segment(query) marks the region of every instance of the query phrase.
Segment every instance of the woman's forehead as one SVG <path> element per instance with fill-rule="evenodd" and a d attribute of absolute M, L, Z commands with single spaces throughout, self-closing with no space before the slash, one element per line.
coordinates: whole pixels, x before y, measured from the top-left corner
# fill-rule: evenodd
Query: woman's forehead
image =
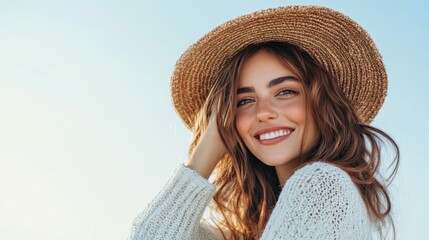
<path fill-rule="evenodd" d="M 290 76 L 295 78 L 299 77 L 287 66 L 275 55 L 269 52 L 264 50 L 260 50 L 254 54 L 248 59 L 244 62 L 238 77 L 238 85 L 240 86 L 260 84 L 267 84 L 275 79 L 286 76 Z"/>

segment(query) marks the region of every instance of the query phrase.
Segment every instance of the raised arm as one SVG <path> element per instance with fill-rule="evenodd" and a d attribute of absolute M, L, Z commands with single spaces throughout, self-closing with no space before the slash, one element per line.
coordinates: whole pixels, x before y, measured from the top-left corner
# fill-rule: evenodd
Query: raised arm
<path fill-rule="evenodd" d="M 167 184 L 161 191 L 135 220 L 131 232 L 130 239 L 135 240 L 139 240 L 192 239 L 220 239 L 220 235 L 214 228 L 210 228 L 207 224 L 200 223 L 203 214 L 215 191 L 215 187 L 194 171 L 181 165 L 174 173 L 172 177 Z"/>
<path fill-rule="evenodd" d="M 222 238 L 220 232 L 206 224 L 200 223 L 203 214 L 215 191 L 215 188 L 207 179 L 210 175 L 222 156 L 226 153 L 217 129 L 216 118 L 212 117 L 207 128 L 190 157 L 189 162 L 184 166 L 180 166 L 175 172 L 173 176 L 168 183 L 139 216 L 135 220 L 130 238 L 131 240 L 154 239 L 193 239 L 197 240 L 202 239 L 213 240 Z"/>

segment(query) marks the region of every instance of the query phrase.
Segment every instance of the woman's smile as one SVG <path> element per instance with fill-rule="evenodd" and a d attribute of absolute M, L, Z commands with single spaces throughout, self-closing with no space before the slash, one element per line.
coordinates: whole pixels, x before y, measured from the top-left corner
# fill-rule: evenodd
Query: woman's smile
<path fill-rule="evenodd" d="M 272 127 L 270 128 L 266 128 L 261 130 L 256 133 L 254 137 L 262 144 L 265 145 L 270 145 L 275 144 L 287 138 L 293 131 L 293 129 L 286 127 Z"/>

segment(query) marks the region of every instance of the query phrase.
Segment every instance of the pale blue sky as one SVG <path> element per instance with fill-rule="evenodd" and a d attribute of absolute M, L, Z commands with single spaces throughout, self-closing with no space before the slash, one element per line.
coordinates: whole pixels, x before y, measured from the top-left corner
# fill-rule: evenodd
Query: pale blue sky
<path fill-rule="evenodd" d="M 400 170 L 391 188 L 398 239 L 429 239 L 429 234 L 426 228 L 429 223 L 429 187 L 427 151 L 429 147 L 427 123 L 429 119 L 427 103 L 429 103 L 427 72 L 429 68 L 429 32 L 428 1 L 339 1 L 279 1 L 149 1 L 10 1 L 0 0 L 0 239 L 10 240 L 21 239 L 125 239 L 134 218 L 164 184 L 175 167 L 186 160 L 186 154 L 191 135 L 181 122 L 171 105 L 169 93 L 169 80 L 175 61 L 188 46 L 214 27 L 236 16 L 261 9 L 283 5 L 299 4 L 328 6 L 346 14 L 363 26 L 374 39 L 383 57 L 389 76 L 388 98 L 372 125 L 382 128 L 396 139 L 402 151 Z"/>

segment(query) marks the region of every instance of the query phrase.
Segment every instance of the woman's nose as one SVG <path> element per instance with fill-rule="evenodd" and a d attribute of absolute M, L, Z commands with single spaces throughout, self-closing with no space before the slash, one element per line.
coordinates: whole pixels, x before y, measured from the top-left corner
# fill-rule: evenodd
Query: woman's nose
<path fill-rule="evenodd" d="M 271 119 L 274 119 L 278 117 L 278 114 L 271 102 L 270 100 L 262 100 L 264 101 L 259 101 L 257 108 L 256 117 L 258 121 L 263 122 L 267 121 Z"/>

